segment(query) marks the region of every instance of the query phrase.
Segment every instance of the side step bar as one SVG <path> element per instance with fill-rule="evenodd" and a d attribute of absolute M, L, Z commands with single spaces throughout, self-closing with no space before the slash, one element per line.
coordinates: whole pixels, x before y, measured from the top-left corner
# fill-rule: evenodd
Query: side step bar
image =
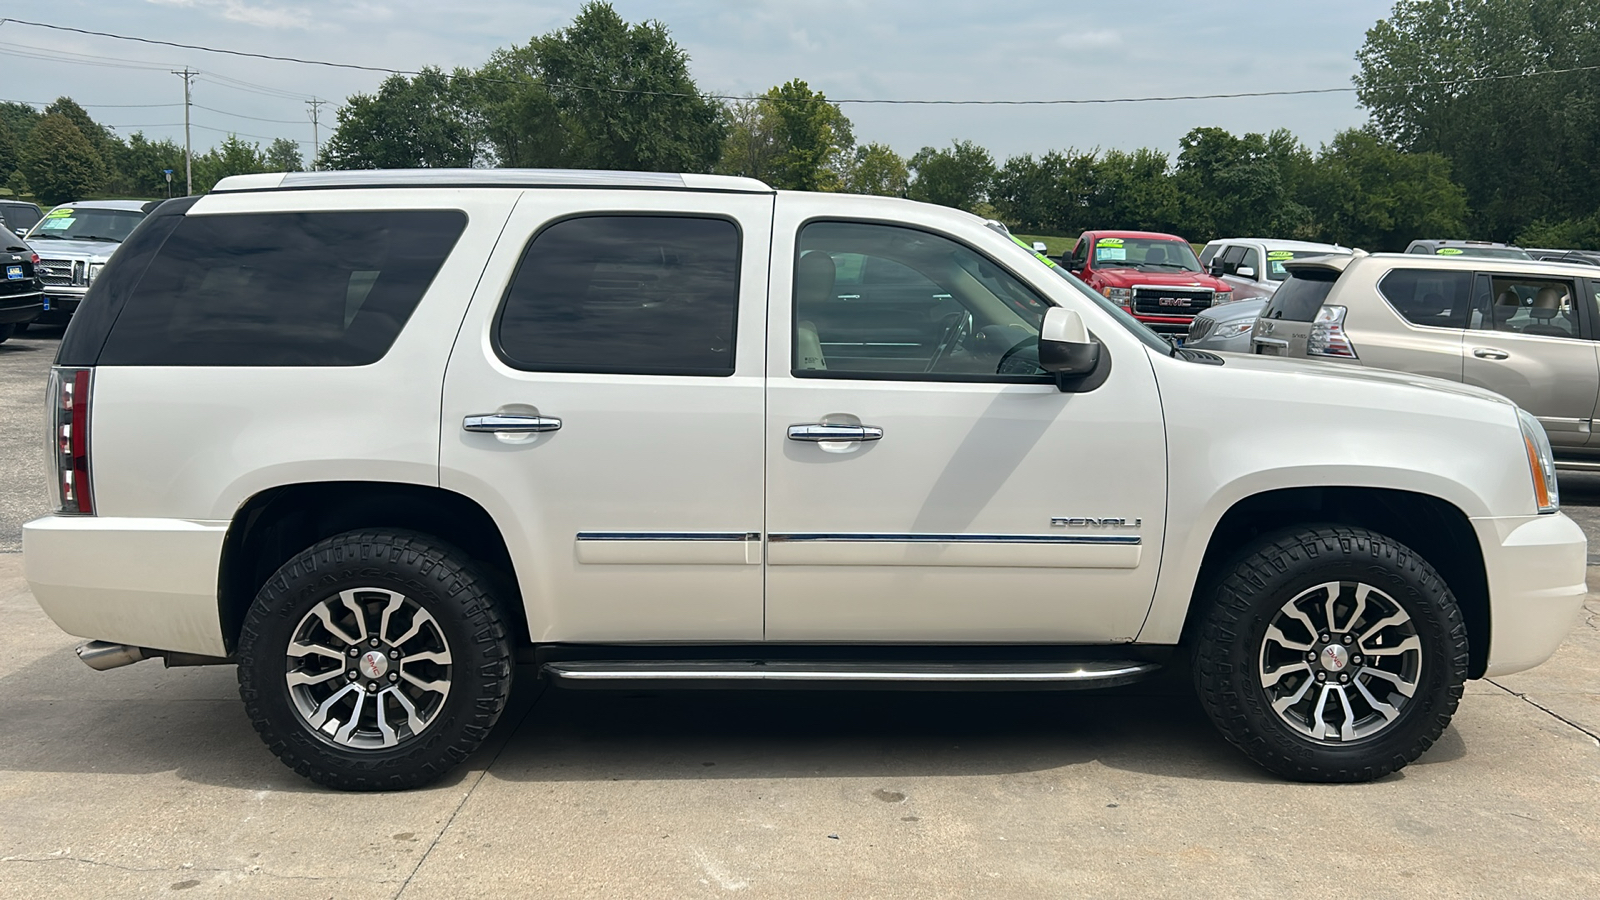
<path fill-rule="evenodd" d="M 1088 660 L 1041 662 L 933 662 L 825 660 L 571 660 L 545 663 L 542 670 L 565 688 L 639 687 L 644 682 L 672 688 L 721 688 L 738 689 L 787 687 L 813 689 L 847 685 L 854 687 L 952 689 L 972 688 L 1061 690 L 1112 687 L 1137 681 L 1161 668 L 1158 663 L 1127 660 Z"/>

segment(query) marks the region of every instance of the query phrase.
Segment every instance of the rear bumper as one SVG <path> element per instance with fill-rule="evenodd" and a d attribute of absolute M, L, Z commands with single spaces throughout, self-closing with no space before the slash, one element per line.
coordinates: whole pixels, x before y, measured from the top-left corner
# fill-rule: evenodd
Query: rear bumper
<path fill-rule="evenodd" d="M 24 574 L 39 605 L 61 629 L 76 636 L 141 647 L 214 656 L 226 656 L 217 598 L 218 573 L 223 542 L 229 523 L 186 520 L 49 516 L 27 523 L 23 528 Z"/>
<path fill-rule="evenodd" d="M 1471 519 L 1484 555 L 1491 607 L 1490 644 L 1486 676 L 1507 675 L 1537 666 L 1549 658 L 1572 630 L 1586 596 L 1587 541 L 1582 529 L 1563 514 Z"/>
<path fill-rule="evenodd" d="M 38 318 L 42 310 L 43 295 L 39 292 L 13 295 L 0 297 L 0 325 L 31 322 Z"/>

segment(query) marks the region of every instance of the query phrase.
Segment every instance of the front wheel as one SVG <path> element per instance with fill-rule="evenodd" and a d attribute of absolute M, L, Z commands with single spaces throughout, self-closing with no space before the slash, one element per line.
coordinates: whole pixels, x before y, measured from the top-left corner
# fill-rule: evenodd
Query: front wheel
<path fill-rule="evenodd" d="M 261 589 L 245 620 L 238 648 L 240 690 L 250 719 L 269 747 L 285 764 L 319 784 L 345 790 L 383 790 L 419 787 L 440 777 L 480 745 L 504 709 L 511 681 L 511 651 L 502 619 L 486 580 L 456 549 L 418 533 L 378 530 L 346 533 L 324 540 L 289 560 Z"/>
<path fill-rule="evenodd" d="M 1457 603 L 1439 574 L 1409 548 L 1380 534 L 1357 528 L 1327 526 L 1297 529 L 1263 538 L 1221 579 L 1194 646 L 1195 678 L 1202 705 L 1224 736 L 1258 764 L 1279 775 L 1301 781 L 1354 782 L 1382 777 L 1414 761 L 1444 732 L 1461 698 L 1468 665 L 1468 637 Z"/>

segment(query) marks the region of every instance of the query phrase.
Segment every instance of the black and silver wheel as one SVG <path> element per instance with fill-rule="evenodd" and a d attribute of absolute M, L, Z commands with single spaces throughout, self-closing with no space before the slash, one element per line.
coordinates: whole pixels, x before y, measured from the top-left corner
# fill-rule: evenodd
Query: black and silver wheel
<path fill-rule="evenodd" d="M 393 531 L 351 532 L 324 540 L 286 563 L 261 589 L 246 618 L 239 645 L 239 679 L 248 714 L 270 748 L 291 768 L 319 783 L 346 790 L 401 789 L 425 784 L 443 775 L 480 745 L 504 707 L 511 679 L 510 646 L 487 581 L 454 549 L 423 535 Z"/>
<path fill-rule="evenodd" d="M 1457 707 L 1466 675 L 1469 644 L 1460 612 L 1446 584 L 1427 562 L 1401 544 L 1368 530 L 1332 526 L 1302 529 L 1263 539 L 1222 579 L 1195 643 L 1195 676 L 1202 703 L 1222 734 L 1259 764 L 1280 775 L 1305 781 L 1362 781 L 1386 775 L 1416 759 L 1441 735 Z"/>

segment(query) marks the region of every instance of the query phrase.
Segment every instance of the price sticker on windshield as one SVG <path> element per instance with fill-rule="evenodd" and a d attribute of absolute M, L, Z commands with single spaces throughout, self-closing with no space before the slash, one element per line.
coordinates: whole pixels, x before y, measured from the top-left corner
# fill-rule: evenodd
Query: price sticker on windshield
<path fill-rule="evenodd" d="M 1279 261 L 1290 260 L 1294 258 L 1294 251 L 1274 250 L 1276 251 L 1269 251 L 1267 255 L 1268 260 Z"/>
<path fill-rule="evenodd" d="M 75 219 L 69 215 L 65 216 L 57 216 L 53 214 L 47 217 L 37 226 L 42 230 L 50 231 L 65 230 L 71 227 Z"/>
<path fill-rule="evenodd" d="M 1463 250 L 1459 248 L 1449 247 L 1442 247 L 1437 249 L 1436 254 L 1451 256 L 1463 254 Z"/>
<path fill-rule="evenodd" d="M 73 216 L 73 209 L 69 208 L 58 208 L 50 211 L 45 217 L 46 219 L 69 218 Z"/>
<path fill-rule="evenodd" d="M 1097 248 L 1119 247 L 1124 247 L 1124 240 L 1119 238 L 1111 238 L 1102 238 L 1097 241 Z"/>

